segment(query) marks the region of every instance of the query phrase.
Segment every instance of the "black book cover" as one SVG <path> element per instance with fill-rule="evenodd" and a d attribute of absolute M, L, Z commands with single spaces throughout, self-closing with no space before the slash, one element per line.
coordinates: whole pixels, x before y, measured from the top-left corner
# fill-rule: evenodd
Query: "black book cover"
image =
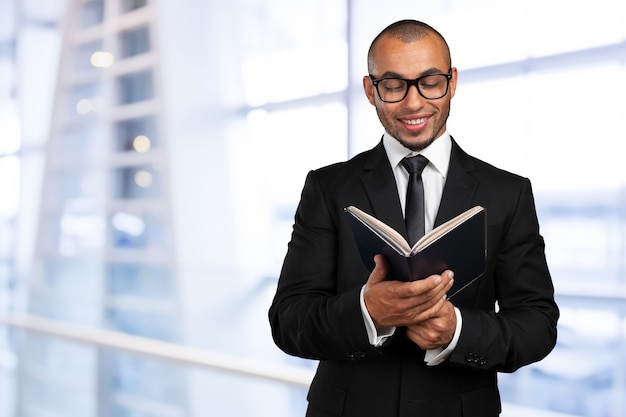
<path fill-rule="evenodd" d="M 478 278 L 484 273 L 486 265 L 486 209 L 476 206 L 434 229 L 426 235 L 411 248 L 401 235 L 373 217 L 351 206 L 345 209 L 350 215 L 352 228 L 363 263 L 371 271 L 375 266 L 373 258 L 377 254 L 381 254 L 387 259 L 389 266 L 388 279 L 408 281 L 422 279 L 434 274 L 439 274 L 448 269 L 454 272 L 454 284 L 447 295 L 451 297 Z"/>

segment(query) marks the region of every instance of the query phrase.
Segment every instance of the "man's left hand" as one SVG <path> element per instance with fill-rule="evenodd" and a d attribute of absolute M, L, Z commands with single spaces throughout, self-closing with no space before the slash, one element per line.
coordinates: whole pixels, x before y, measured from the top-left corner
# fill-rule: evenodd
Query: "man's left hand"
<path fill-rule="evenodd" d="M 456 316 L 453 305 L 450 301 L 446 301 L 442 307 L 438 312 L 436 316 L 408 326 L 406 332 L 407 337 L 421 348 L 425 350 L 441 348 L 447 346 L 453 338 L 456 327 Z"/>

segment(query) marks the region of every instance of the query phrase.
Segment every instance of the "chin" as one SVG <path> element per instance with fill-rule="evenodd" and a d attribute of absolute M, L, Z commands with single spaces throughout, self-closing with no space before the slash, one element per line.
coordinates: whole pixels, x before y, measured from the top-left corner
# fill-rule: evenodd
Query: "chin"
<path fill-rule="evenodd" d="M 432 143 L 434 142 L 435 138 L 431 138 L 421 141 L 408 141 L 405 139 L 398 139 L 398 140 L 403 146 L 412 151 L 418 152 L 421 151 L 426 148 Z"/>

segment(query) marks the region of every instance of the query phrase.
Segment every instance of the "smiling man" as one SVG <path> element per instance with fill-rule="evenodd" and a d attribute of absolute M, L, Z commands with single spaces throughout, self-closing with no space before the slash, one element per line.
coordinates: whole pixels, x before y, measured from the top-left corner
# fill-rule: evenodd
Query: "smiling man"
<path fill-rule="evenodd" d="M 269 316 L 275 343 L 288 354 L 319 360 L 317 372 L 309 391 L 307 417 L 388 417 L 496 417 L 501 411 L 496 372 L 511 372 L 545 357 L 555 346 L 558 315 L 529 180 L 497 168 L 466 154 L 448 133 L 446 123 L 458 80 L 445 39 L 433 28 L 421 22 L 406 19 L 386 27 L 373 41 L 368 54 L 368 75 L 363 78 L 364 91 L 385 129 L 379 145 L 345 162 L 311 171 L 306 179 L 293 230 Z M 451 300 L 445 297 L 454 280 L 454 271 L 446 271 L 419 281 L 402 282 L 387 274 L 385 257 L 377 255 L 373 272 L 363 267 L 345 209 L 349 204 L 362 208 L 409 238 L 408 224 L 415 222 L 416 212 L 425 232 L 477 204 L 488 209 L 486 272 Z M 417 173 L 409 174 L 414 160 L 419 160 Z M 418 212 L 411 207 L 417 200 L 423 206 Z"/>
<path fill-rule="evenodd" d="M 386 132 L 407 148 L 414 151 L 420 151 L 429 145 L 446 131 L 446 123 L 450 110 L 450 103 L 456 89 L 457 79 L 457 69 L 452 67 L 447 45 L 444 39 L 436 33 L 425 29 L 419 30 L 404 29 L 395 36 L 387 36 L 384 32 L 373 42 L 368 55 L 368 70 L 370 75 L 363 78 L 365 92 L 371 104 L 375 106 L 379 118 Z M 408 88 L 411 83 L 418 88 Z M 416 41 L 421 47 L 416 48 Z"/>

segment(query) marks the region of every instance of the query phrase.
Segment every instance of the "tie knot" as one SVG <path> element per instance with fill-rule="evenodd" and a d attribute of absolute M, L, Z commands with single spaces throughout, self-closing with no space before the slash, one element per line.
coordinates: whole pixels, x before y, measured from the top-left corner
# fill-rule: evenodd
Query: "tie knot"
<path fill-rule="evenodd" d="M 412 157 L 406 157 L 400 162 L 410 175 L 411 174 L 415 173 L 420 175 L 425 167 L 429 162 L 427 158 L 420 154 Z"/>

